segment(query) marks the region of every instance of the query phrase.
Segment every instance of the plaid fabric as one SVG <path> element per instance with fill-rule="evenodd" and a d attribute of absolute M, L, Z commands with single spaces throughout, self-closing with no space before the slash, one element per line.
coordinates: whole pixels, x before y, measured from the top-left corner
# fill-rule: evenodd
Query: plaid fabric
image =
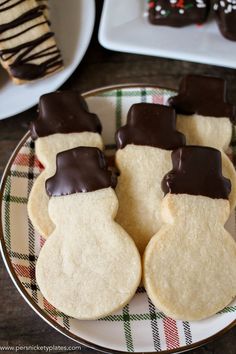
<path fill-rule="evenodd" d="M 236 301 L 232 304 L 208 320 L 200 322 L 189 322 L 175 321 L 167 317 L 155 308 L 143 288 L 139 288 L 133 300 L 119 312 L 98 321 L 79 321 L 68 317 L 56 309 L 44 299 L 37 285 L 35 278 L 35 265 L 40 250 L 43 245 L 44 240 L 34 229 L 27 215 L 27 203 L 29 194 L 35 179 L 41 171 L 42 167 L 36 157 L 34 149 L 34 143 L 29 138 L 21 148 L 11 167 L 10 174 L 7 178 L 3 196 L 3 228 L 6 247 L 16 274 L 25 289 L 36 304 L 54 321 L 74 334 L 86 340 L 107 348 L 123 351 L 134 352 L 138 351 L 145 352 L 175 349 L 200 341 L 214 334 L 228 325 L 236 318 Z M 165 104 L 168 97 L 174 93 L 165 89 L 148 88 L 126 88 L 102 92 L 86 98 L 91 111 L 96 112 L 101 119 L 104 128 L 103 135 L 108 151 L 114 147 L 114 134 L 117 128 L 125 123 L 127 112 L 131 104 L 139 102 L 151 102 Z M 235 234 L 235 217 L 230 220 L 229 227 Z M 234 158 L 236 144 L 233 141 L 231 154 Z"/>

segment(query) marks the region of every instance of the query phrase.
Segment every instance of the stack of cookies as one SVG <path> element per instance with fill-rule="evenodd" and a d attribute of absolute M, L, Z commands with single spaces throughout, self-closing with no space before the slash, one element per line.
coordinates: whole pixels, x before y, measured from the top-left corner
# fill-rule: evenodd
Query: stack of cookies
<path fill-rule="evenodd" d="M 147 293 L 156 307 L 172 318 L 184 320 L 198 320 L 206 318 L 220 311 L 236 297 L 236 244 L 231 235 L 225 230 L 224 225 L 236 204 L 236 172 L 226 153 L 230 143 L 233 123 L 236 117 L 236 107 L 226 102 L 226 83 L 222 79 L 189 75 L 181 82 L 179 94 L 169 100 L 169 106 L 147 103 L 133 104 L 128 112 L 127 123 L 115 133 L 117 148 L 115 159 L 118 174 L 108 165 L 102 150 L 101 125 L 98 117 L 89 111 L 84 99 L 75 91 L 58 92 L 42 96 L 39 105 L 39 117 L 31 126 L 31 134 L 36 143 L 36 155 L 45 168 L 36 180 L 30 194 L 28 205 L 29 216 L 34 226 L 47 240 L 40 253 L 36 267 L 36 278 L 41 291 L 49 302 L 63 312 L 78 319 L 97 319 L 112 313 L 127 304 L 135 294 L 142 277 Z"/>
<path fill-rule="evenodd" d="M 63 61 L 55 40 L 54 34 L 51 30 L 49 19 L 49 12 L 46 0 L 22 0 L 18 1 L 12 0 L 0 1 L 0 61 L 2 65 L 7 71 L 15 84 L 20 84 L 39 79 L 45 77 L 62 69 L 63 65 Z"/>

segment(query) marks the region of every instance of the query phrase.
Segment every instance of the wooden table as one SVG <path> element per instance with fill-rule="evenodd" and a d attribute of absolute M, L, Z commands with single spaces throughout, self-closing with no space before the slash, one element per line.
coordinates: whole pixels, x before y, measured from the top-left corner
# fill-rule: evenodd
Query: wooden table
<path fill-rule="evenodd" d="M 236 102 L 236 74 L 235 70 L 174 60 L 114 52 L 102 48 L 98 42 L 97 37 L 98 26 L 103 2 L 97 0 L 97 13 L 96 24 L 89 48 L 82 62 L 69 80 L 63 85 L 62 89 L 77 89 L 82 92 L 102 86 L 123 83 L 151 83 L 176 89 L 182 76 L 188 73 L 211 74 L 227 79 L 229 84 L 229 100 Z M 54 330 L 35 314 L 22 298 L 12 283 L 2 261 L 0 261 L 0 347 L 6 345 L 56 345 L 67 346 L 67 348 L 59 353 L 68 353 L 72 352 L 68 347 L 76 344 Z M 17 143 L 27 130 L 30 121 L 36 117 L 36 107 L 11 118 L 0 121 L 0 175 L 2 174 L 4 167 Z M 236 354 L 236 327 L 217 340 L 203 347 L 193 350 L 193 354 Z M 80 353 L 95 353 L 95 351 L 82 347 Z M 55 353 L 60 351 L 51 351 Z"/>

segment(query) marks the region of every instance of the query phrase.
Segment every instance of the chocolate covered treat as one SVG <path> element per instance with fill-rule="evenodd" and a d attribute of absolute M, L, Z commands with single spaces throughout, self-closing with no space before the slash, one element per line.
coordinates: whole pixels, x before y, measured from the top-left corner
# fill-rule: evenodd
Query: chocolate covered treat
<path fill-rule="evenodd" d="M 162 25 L 176 27 L 181 27 L 186 26 L 192 24 L 200 24 L 206 21 L 209 12 L 210 4 L 210 0 L 148 0 L 149 14 L 149 20 L 152 24 L 157 25 Z"/>
<path fill-rule="evenodd" d="M 236 297 L 236 244 L 234 240 L 224 227 L 230 213 L 229 199 L 230 181 L 225 177 L 221 167 L 221 154 L 217 149 L 195 146 L 186 146 L 178 149 L 172 153 L 173 168 L 164 178 L 162 184 L 165 195 L 161 204 L 161 208 L 164 224 L 158 233 L 152 237 L 145 251 L 143 261 L 143 275 L 144 285 L 148 295 L 156 307 L 170 317 L 177 320 L 190 321 L 201 320 L 209 317 L 224 309 Z"/>
<path fill-rule="evenodd" d="M 220 78 L 196 75 L 187 75 L 181 81 L 178 95 L 170 98 L 168 103 L 177 111 L 177 121 L 176 125 L 178 130 L 186 136 L 187 145 L 195 145 L 212 147 L 221 151 L 224 175 L 231 180 L 232 190 L 229 198 L 232 211 L 236 204 L 236 175 L 234 166 L 225 153 L 228 149 L 232 136 L 232 123 L 234 123 L 236 118 L 236 106 L 226 101 L 227 85 L 226 81 Z"/>
<path fill-rule="evenodd" d="M 140 252 L 142 254 L 151 237 L 159 230 L 162 223 L 160 212 L 160 205 L 163 195 L 161 188 L 161 181 L 163 177 L 171 167 L 171 151 L 186 144 L 184 135 L 177 131 L 175 126 L 176 122 L 176 115 L 174 109 L 163 105 L 147 103 L 141 103 L 132 105 L 128 113 L 127 124 L 119 129 L 116 134 L 116 139 L 118 150 L 116 153 L 116 162 L 120 173 L 116 190 L 119 202 L 119 208 L 117 216 L 117 220 L 126 230 L 134 240 Z"/>
<path fill-rule="evenodd" d="M 14 83 L 18 84 L 38 79 L 49 75 L 59 70 L 63 67 L 62 57 L 55 41 L 54 34 L 51 30 L 47 16 L 47 10 L 45 2 L 33 0 L 8 0 L 0 2 L 0 58 L 2 66 L 7 70 Z"/>
<path fill-rule="evenodd" d="M 34 227 L 42 236 L 47 237 L 53 230 L 54 226 L 48 214 L 48 203 L 49 199 L 45 189 L 45 183 L 46 179 L 54 175 L 56 168 L 56 155 L 61 152 L 67 150 L 80 146 L 87 146 L 103 148 L 103 142 L 100 134 L 102 129 L 99 119 L 96 114 L 89 112 L 87 105 L 83 97 L 77 91 L 61 91 L 44 95 L 40 98 L 39 107 L 39 117 L 31 125 L 31 136 L 35 143 L 35 148 L 37 157 L 45 169 L 36 180 L 29 196 L 28 209 L 29 216 Z"/>
<path fill-rule="evenodd" d="M 55 175 L 46 182 L 47 189 L 51 197 L 49 201 L 49 214 L 56 228 L 45 243 L 39 255 L 36 266 L 36 279 L 44 297 L 59 310 L 72 317 L 83 320 L 98 319 L 121 309 L 128 303 L 134 295 L 141 280 L 141 262 L 139 253 L 133 241 L 120 225 L 114 221 L 118 207 L 118 201 L 113 188 L 116 181 L 107 167 L 103 153 L 98 149 L 90 147 L 80 147 L 57 154 L 57 167 Z"/>
<path fill-rule="evenodd" d="M 236 41 L 236 4 L 235 0 L 225 0 L 223 1 L 217 0 L 214 1 L 214 6 L 213 6 L 216 16 L 219 28 L 223 36 L 228 39 L 234 41 Z"/>

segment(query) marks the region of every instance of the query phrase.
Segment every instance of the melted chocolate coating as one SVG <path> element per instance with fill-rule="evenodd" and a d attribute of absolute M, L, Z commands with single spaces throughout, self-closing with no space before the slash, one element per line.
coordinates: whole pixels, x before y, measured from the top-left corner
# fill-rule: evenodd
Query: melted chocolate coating
<path fill-rule="evenodd" d="M 116 177 L 108 169 L 104 155 L 98 148 L 90 147 L 80 147 L 62 152 L 57 154 L 56 165 L 57 166 L 55 175 L 46 181 L 46 191 L 49 196 L 57 196 L 68 195 L 76 193 L 84 193 L 110 187 L 115 188 L 117 183 Z"/>
<path fill-rule="evenodd" d="M 151 0 L 149 3 L 149 20 L 152 24 L 157 25 L 162 25 L 176 27 L 181 27 L 196 23 L 199 24 L 205 22 L 209 13 L 210 5 L 210 0 L 203 0 L 201 6 L 199 5 L 197 1 L 191 0 L 185 0 L 181 1 L 177 0 L 172 2 L 168 0 Z"/>
<path fill-rule="evenodd" d="M 127 118 L 127 124 L 119 129 L 117 130 L 115 138 L 118 150 L 129 144 L 150 146 L 168 150 L 172 150 L 178 147 L 185 145 L 186 141 L 184 135 L 176 130 L 176 116 L 175 112 L 172 108 L 162 105 L 147 103 L 139 103 L 131 106 Z"/>
<path fill-rule="evenodd" d="M 31 123 L 31 128 L 30 126 L 32 140 L 35 140 L 39 137 L 43 137 L 57 133 L 63 133 L 84 132 L 84 131 L 101 133 L 102 127 L 97 115 L 89 112 L 86 102 L 78 92 L 74 91 L 63 91 L 59 92 L 54 92 L 41 96 L 39 103 L 39 116 L 37 120 Z"/>
<path fill-rule="evenodd" d="M 231 189 L 231 183 L 229 179 L 225 178 L 222 174 L 221 152 L 216 149 L 208 147 L 191 146 L 187 146 L 178 149 L 172 152 L 172 159 L 173 169 L 165 175 L 162 181 L 162 189 L 165 195 L 168 193 L 175 194 L 181 194 L 200 195 L 216 199 L 228 199 Z"/>
<path fill-rule="evenodd" d="M 234 3 L 234 8 L 232 2 L 226 1 L 224 2 L 224 6 L 221 5 L 221 1 L 217 0 L 216 2 L 215 0 L 214 6 L 216 17 L 219 27 L 220 30 L 223 36 L 228 39 L 234 41 L 236 41 L 236 8 Z"/>
<path fill-rule="evenodd" d="M 170 98 L 168 102 L 169 102 L 170 106 L 175 109 L 177 113 L 188 115 L 197 114 L 205 116 L 214 117 L 228 117 L 234 123 L 236 119 L 236 106 L 226 102 L 226 81 L 222 79 L 218 78 L 204 76 L 192 75 L 186 75 L 182 80 L 180 84 L 179 91 L 178 95 Z"/>

